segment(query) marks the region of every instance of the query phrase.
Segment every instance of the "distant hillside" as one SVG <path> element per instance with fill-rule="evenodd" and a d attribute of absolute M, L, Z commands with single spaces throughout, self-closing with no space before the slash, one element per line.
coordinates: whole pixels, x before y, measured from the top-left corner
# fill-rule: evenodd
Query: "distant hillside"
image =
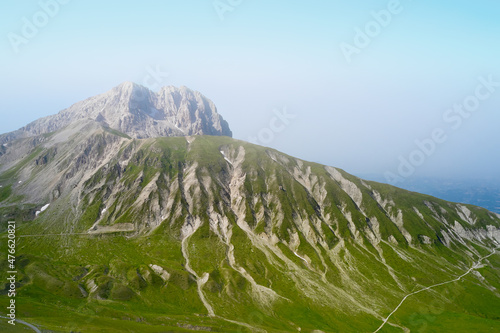
<path fill-rule="evenodd" d="M 442 178 L 420 177 L 407 178 L 403 183 L 398 184 L 399 187 L 412 191 L 432 195 L 439 198 L 450 201 L 471 204 L 483 207 L 493 212 L 500 213 L 500 180 L 496 179 L 452 179 Z M 384 177 L 376 175 L 365 175 L 364 178 L 385 183 Z"/>

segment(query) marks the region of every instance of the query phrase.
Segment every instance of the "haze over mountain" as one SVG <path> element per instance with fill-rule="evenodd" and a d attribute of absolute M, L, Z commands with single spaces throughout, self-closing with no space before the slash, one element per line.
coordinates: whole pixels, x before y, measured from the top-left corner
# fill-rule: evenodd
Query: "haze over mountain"
<path fill-rule="evenodd" d="M 428 194 L 448 201 L 459 202 L 466 203 L 483 207 L 493 212 L 500 214 L 500 180 L 496 179 L 476 179 L 472 176 L 469 178 L 458 178 L 418 177 L 410 178 L 399 184 L 397 186 L 410 191 Z M 360 178 L 372 180 L 379 182 L 388 182 L 383 175 L 363 174 L 357 174 Z"/>
<path fill-rule="evenodd" d="M 500 331 L 500 257 L 495 251 L 500 242 L 500 216 L 483 208 L 446 201 L 359 178 L 337 168 L 304 161 L 272 149 L 232 139 L 230 129 L 207 98 L 186 88 L 162 88 L 157 94 L 127 82 L 102 95 L 79 102 L 56 115 L 36 121 L 18 131 L 2 136 L 0 151 L 0 229 L 5 239 L 6 221 L 15 220 L 17 233 L 18 317 L 49 331 L 120 332 L 208 331 L 231 332 L 370 332 L 405 332 L 429 328 L 435 331 Z M 1 252 L 2 301 L 7 293 L 7 255 Z"/>

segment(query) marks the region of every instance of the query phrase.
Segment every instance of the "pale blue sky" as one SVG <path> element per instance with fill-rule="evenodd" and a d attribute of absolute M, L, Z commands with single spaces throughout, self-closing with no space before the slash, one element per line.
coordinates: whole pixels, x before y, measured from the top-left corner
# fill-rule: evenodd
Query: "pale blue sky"
<path fill-rule="evenodd" d="M 479 83 L 478 77 L 491 75 L 500 83 L 500 2 L 492 0 L 464 1 L 398 0 L 400 12 L 391 15 L 390 23 L 374 32 L 370 44 L 347 61 L 341 50 L 341 43 L 354 44 L 355 28 L 364 28 L 373 21 L 372 11 L 388 10 L 392 1 L 279 1 L 245 0 L 224 14 L 222 21 L 210 0 L 132 1 L 68 1 L 31 37 L 15 51 L 9 39 L 15 34 L 21 36 L 25 18 L 32 23 L 42 9 L 40 4 L 52 1 L 10 1 L 0 2 L 0 133 L 14 130 L 39 117 L 55 113 L 77 101 L 105 91 L 126 80 L 143 83 L 150 69 L 157 67 L 170 75 L 160 78 L 160 85 L 184 85 L 201 92 L 214 101 L 219 111 L 229 122 L 235 138 L 246 140 L 263 132 L 274 116 L 273 110 L 285 108 L 296 117 L 270 141 L 262 143 L 298 157 L 340 167 L 354 173 L 398 173 L 399 157 L 408 158 L 417 148 L 414 141 L 429 138 L 434 128 L 443 128 L 448 138 L 415 169 L 414 175 L 449 175 L 461 177 L 497 177 L 500 169 L 500 130 L 500 87 L 480 104 L 479 108 L 455 130 L 442 118 L 446 110 L 474 93 Z M 226 4 L 239 2 L 222 0 Z"/>

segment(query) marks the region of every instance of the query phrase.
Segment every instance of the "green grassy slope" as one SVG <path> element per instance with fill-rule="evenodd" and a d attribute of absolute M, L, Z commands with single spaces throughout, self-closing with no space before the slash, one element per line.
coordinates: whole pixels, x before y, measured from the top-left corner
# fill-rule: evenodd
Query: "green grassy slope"
<path fill-rule="evenodd" d="M 453 279 L 462 274 L 480 257 L 486 255 L 495 246 L 499 217 L 481 208 L 446 202 L 435 198 L 356 178 L 341 170 L 299 160 L 273 150 L 225 137 L 166 138 L 134 140 L 110 130 L 96 129 L 82 140 L 75 136 L 63 142 L 54 142 L 57 133 L 45 138 L 17 163 L 11 163 L 0 175 L 0 219 L 3 231 L 7 220 L 17 220 L 18 316 L 47 330 L 66 332 L 163 332 L 167 331 L 270 332 L 367 332 L 374 331 L 406 294 L 423 287 Z M 500 256 L 494 255 L 483 262 L 483 266 L 459 281 L 410 297 L 381 331 L 401 332 L 405 329 L 447 332 L 500 330 L 500 319 L 494 309 L 500 308 Z M 0 236 L 0 280 L 5 281 L 7 268 L 6 235 L 4 231 Z M 5 283 L 0 301 L 7 300 Z M 48 209 L 36 215 L 36 211 L 48 203 Z M 45 191 L 36 191 L 43 181 Z"/>

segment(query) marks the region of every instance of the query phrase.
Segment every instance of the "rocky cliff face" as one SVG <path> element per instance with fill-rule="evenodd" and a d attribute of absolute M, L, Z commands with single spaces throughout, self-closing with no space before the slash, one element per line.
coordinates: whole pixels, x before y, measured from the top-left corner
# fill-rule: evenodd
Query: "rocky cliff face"
<path fill-rule="evenodd" d="M 56 114 L 35 121 L 15 132 L 4 134 L 0 138 L 2 144 L 15 139 L 53 132 L 79 120 L 94 120 L 106 126 L 124 133 L 134 138 L 167 137 L 173 136 L 200 135 L 233 136 L 227 122 L 218 114 L 214 103 L 197 91 L 193 91 L 183 86 L 179 88 L 171 86 L 163 87 L 157 94 L 142 86 L 129 82 L 125 82 L 105 93 L 79 102 Z"/>

